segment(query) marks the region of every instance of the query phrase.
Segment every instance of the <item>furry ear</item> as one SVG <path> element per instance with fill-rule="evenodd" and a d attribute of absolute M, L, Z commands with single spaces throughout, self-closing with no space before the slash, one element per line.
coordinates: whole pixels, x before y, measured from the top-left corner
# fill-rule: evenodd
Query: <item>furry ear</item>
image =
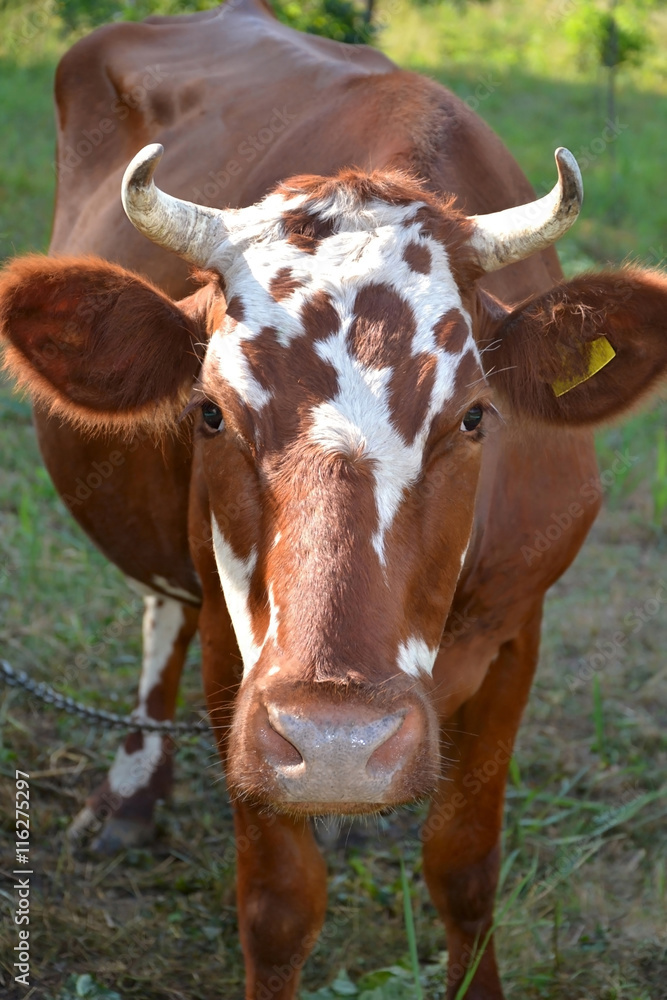
<path fill-rule="evenodd" d="M 205 338 L 201 317 L 195 309 L 181 308 L 144 279 L 116 265 L 97 258 L 63 258 L 32 255 L 14 260 L 0 275 L 0 338 L 5 342 L 5 367 L 28 392 L 65 418 L 91 430 L 126 427 L 129 433 L 140 424 L 149 424 L 158 430 L 171 426 L 188 395 L 200 364 L 194 345 Z"/>
<path fill-rule="evenodd" d="M 594 425 L 619 416 L 647 396 L 667 374 L 667 277 L 659 273 L 630 268 L 619 271 L 580 276 L 535 298 L 506 315 L 487 320 L 483 340 L 499 339 L 499 346 L 484 354 L 490 385 L 507 399 L 513 410 L 532 419 L 567 425 Z"/>

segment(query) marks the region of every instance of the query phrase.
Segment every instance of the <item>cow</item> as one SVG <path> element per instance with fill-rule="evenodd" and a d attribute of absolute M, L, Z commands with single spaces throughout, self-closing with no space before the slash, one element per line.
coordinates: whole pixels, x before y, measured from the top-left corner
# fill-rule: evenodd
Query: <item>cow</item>
<path fill-rule="evenodd" d="M 447 997 L 454 998 L 480 943 L 488 940 L 466 995 L 473 1000 L 502 999 L 491 931 L 507 768 L 538 657 L 544 593 L 572 562 L 598 510 L 593 503 L 534 561 L 524 551 L 595 473 L 592 428 L 642 401 L 667 373 L 667 279 L 636 267 L 563 280 L 553 245 L 577 218 L 583 193 L 576 161 L 564 148 L 556 151 L 558 183 L 539 199 L 502 143 L 463 102 L 434 82 L 398 69 L 379 53 L 299 34 L 276 22 L 259 0 L 243 0 L 211 12 L 104 27 L 75 45 L 57 69 L 58 191 L 50 255 L 18 258 L 0 280 L 0 318 L 7 368 L 35 400 L 35 420 L 46 466 L 71 512 L 107 556 L 145 591 L 144 654 L 137 718 L 171 719 L 185 650 L 198 627 L 207 704 L 225 766 L 238 837 L 237 894 L 248 998 L 294 998 L 300 971 L 325 919 L 327 875 L 308 820 L 312 815 L 373 813 L 430 796 L 423 836 L 425 880 L 446 928 L 449 957 Z M 168 736 L 131 734 L 75 827 L 79 832 L 106 811 L 100 847 L 136 842 L 150 829 L 152 806 L 171 780 Z M 114 469 L 93 488 L 86 480 L 104 461 Z"/>

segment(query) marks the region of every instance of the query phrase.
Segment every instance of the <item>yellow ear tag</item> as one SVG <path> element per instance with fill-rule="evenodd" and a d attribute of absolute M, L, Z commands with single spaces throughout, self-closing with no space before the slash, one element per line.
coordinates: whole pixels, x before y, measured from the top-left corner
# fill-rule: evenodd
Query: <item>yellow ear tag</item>
<path fill-rule="evenodd" d="M 616 356 L 616 352 L 606 337 L 602 336 L 588 344 L 589 353 L 587 373 L 573 378 L 561 378 L 552 383 L 552 388 L 556 397 L 563 395 L 579 384 L 589 379 L 604 367 Z"/>

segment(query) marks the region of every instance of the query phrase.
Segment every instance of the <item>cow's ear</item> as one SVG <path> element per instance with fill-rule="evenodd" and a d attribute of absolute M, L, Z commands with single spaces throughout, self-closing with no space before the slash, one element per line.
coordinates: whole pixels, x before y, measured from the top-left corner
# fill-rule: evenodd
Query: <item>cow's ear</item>
<path fill-rule="evenodd" d="M 140 277 L 106 261 L 93 258 L 52 258 L 34 255 L 14 260 L 0 275 L 0 337 L 5 345 L 5 366 L 27 392 L 65 418 L 91 430 L 126 428 L 130 434 L 140 424 L 154 426 L 157 431 L 172 425 L 186 400 L 200 364 L 194 346 L 203 339 L 198 311 L 180 307 Z"/>
<path fill-rule="evenodd" d="M 504 396 L 513 410 L 532 419 L 567 425 L 591 425 L 613 419 L 648 395 L 667 374 L 667 277 L 659 273 L 630 268 L 621 271 L 581 276 L 531 300 L 505 316 L 487 322 L 484 359 L 490 385 Z"/>

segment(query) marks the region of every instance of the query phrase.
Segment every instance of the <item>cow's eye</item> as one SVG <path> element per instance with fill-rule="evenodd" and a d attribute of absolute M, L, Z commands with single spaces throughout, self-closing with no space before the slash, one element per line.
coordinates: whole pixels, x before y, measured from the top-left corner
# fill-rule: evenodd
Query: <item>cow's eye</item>
<path fill-rule="evenodd" d="M 202 416 L 207 426 L 214 430 L 221 430 L 223 426 L 223 419 L 221 410 L 218 406 L 209 402 L 207 402 L 202 405 Z"/>
<path fill-rule="evenodd" d="M 469 432 L 477 429 L 482 421 L 483 411 L 480 406 L 475 406 L 468 410 L 462 421 L 460 430 Z"/>

